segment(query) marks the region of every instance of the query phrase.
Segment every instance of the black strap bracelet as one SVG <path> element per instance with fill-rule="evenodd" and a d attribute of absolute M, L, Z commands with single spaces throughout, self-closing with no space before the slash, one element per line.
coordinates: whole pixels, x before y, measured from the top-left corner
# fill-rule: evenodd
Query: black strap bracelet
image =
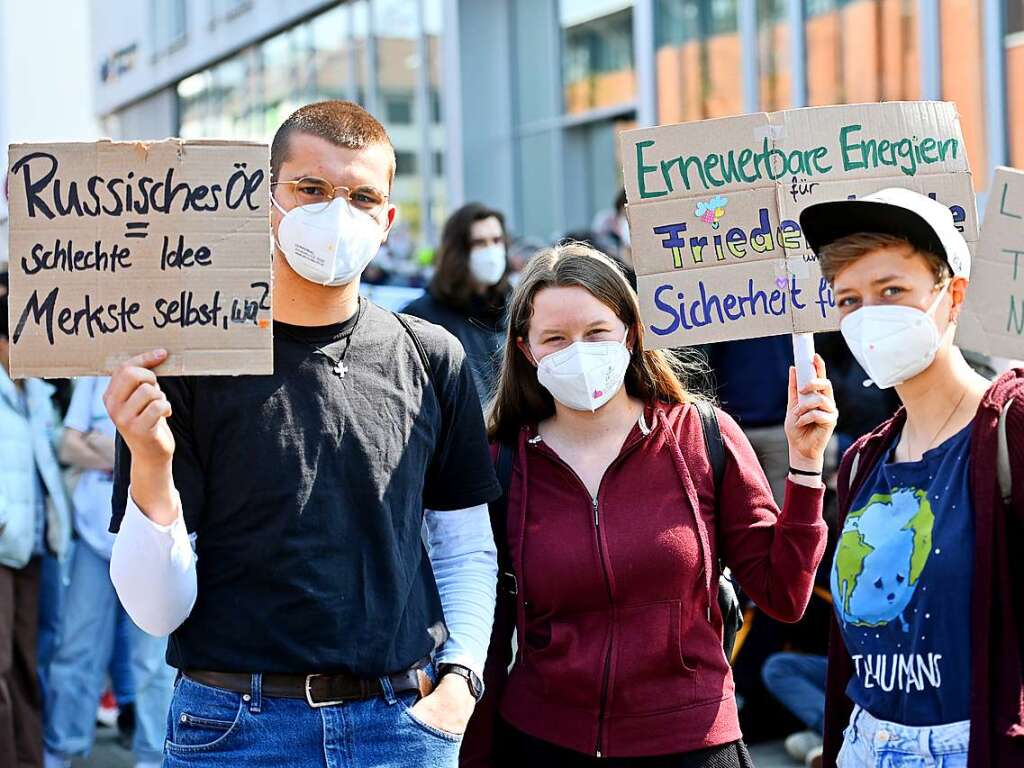
<path fill-rule="evenodd" d="M 822 471 L 810 471 L 797 469 L 791 466 L 789 468 L 789 473 L 798 476 L 817 477 L 822 475 Z"/>

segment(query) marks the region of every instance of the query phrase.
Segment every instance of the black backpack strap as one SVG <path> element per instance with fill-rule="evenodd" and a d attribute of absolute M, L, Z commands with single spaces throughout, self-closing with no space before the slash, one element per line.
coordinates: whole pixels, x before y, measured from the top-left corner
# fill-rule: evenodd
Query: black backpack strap
<path fill-rule="evenodd" d="M 402 326 L 413 342 L 431 385 L 441 413 L 441 434 L 440 445 L 446 445 L 448 436 L 451 432 L 452 427 L 449 409 L 445 405 L 442 399 L 442 390 L 438 383 L 437 377 L 430 360 L 422 343 L 406 317 L 399 313 L 391 312 Z"/>
<path fill-rule="evenodd" d="M 712 404 L 703 400 L 695 400 L 694 405 L 700 416 L 705 447 L 711 466 L 715 493 L 716 525 L 717 530 L 720 491 L 723 486 L 726 464 L 725 448 L 716 411 Z M 721 558 L 718 564 L 718 602 L 723 621 L 723 649 L 727 658 L 731 664 L 737 634 L 743 623 L 743 616 L 737 592 L 730 578 L 724 574 Z"/>
<path fill-rule="evenodd" d="M 724 445 L 716 412 L 712 404 L 703 400 L 697 400 L 694 404 L 701 418 L 703 436 L 707 453 L 712 469 L 717 506 L 718 494 L 723 484 L 724 480 L 726 458 Z"/>
<path fill-rule="evenodd" d="M 413 342 L 419 356 L 433 388 L 440 402 L 440 391 L 438 387 L 433 369 L 428 356 L 419 338 L 412 328 L 406 317 L 399 313 L 395 312 L 392 313 L 403 327 Z"/>
<path fill-rule="evenodd" d="M 500 497 L 489 504 L 492 529 L 498 554 L 499 580 L 498 587 L 511 595 L 518 595 L 518 584 L 511 564 L 508 540 L 507 520 L 509 493 L 516 450 L 514 442 L 498 442 L 494 465 L 502 492 Z"/>

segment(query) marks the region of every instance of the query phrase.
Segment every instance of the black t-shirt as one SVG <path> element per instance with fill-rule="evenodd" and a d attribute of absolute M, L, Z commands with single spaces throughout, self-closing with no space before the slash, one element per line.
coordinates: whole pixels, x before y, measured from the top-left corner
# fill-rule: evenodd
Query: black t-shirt
<path fill-rule="evenodd" d="M 421 537 L 422 509 L 454 510 L 486 503 L 500 494 L 486 444 L 479 401 L 460 344 L 442 329 L 412 317 L 407 319 L 428 358 L 432 374 L 426 370 L 413 338 L 393 314 L 364 300 L 360 319 L 315 329 L 275 323 L 273 376 L 164 378 L 159 381 L 174 410 L 170 423 L 176 442 L 173 471 L 188 530 L 196 534 L 198 593 L 192 613 L 170 638 L 167 663 L 182 669 L 275 673 L 350 672 L 369 678 L 406 668 L 447 638 L 433 573 Z M 111 530 L 117 532 L 125 510 L 131 455 L 119 439 Z M 337 361 L 351 335 L 343 379 L 333 373 L 334 361 L 314 350 L 318 346 Z"/>

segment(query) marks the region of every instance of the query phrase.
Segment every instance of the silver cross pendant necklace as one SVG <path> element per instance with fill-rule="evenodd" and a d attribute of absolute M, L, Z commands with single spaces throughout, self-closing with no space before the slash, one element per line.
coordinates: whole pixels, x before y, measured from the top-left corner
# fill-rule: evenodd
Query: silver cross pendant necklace
<path fill-rule="evenodd" d="M 341 379 L 344 379 L 349 370 L 344 362 L 349 349 L 351 345 L 352 338 L 360 321 L 364 305 L 362 300 L 360 299 L 356 318 L 349 332 L 345 338 L 345 345 L 340 355 L 337 359 L 325 351 L 325 347 L 320 347 L 297 337 L 287 331 L 283 332 L 288 336 L 305 344 L 311 348 L 315 353 L 325 357 L 334 364 L 332 368 L 332 372 Z"/>

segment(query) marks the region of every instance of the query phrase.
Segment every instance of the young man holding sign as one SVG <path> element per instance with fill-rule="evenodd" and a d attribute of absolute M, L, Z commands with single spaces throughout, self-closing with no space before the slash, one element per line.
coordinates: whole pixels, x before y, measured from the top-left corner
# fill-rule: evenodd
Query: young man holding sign
<path fill-rule="evenodd" d="M 895 388 L 903 406 L 895 417 L 853 445 L 844 457 L 838 479 L 840 536 L 830 578 L 836 615 L 829 660 L 825 731 L 825 766 L 930 765 L 1006 768 L 1024 765 L 1024 677 L 1024 605 L 1018 547 L 1024 539 L 1024 370 L 1011 371 L 992 384 L 973 371 L 953 341 L 970 278 L 971 254 L 947 207 L 915 192 L 894 187 L 858 199 L 812 205 L 800 215 L 803 232 L 818 255 L 842 315 L 842 333 L 853 354 L 878 388 Z"/>
<path fill-rule="evenodd" d="M 462 731 L 478 697 L 494 604 L 496 562 L 486 503 L 500 493 L 487 452 L 479 403 L 462 349 L 452 337 L 430 324 L 398 317 L 359 298 L 359 276 L 387 235 L 396 213 L 388 198 L 396 162 L 384 127 L 361 108 L 348 102 L 324 102 L 299 109 L 278 130 L 272 149 L 274 262 L 275 373 L 267 377 L 160 379 L 152 371 L 167 355 L 161 350 L 132 359 L 116 372 L 106 396 L 107 407 L 129 451 L 120 450 L 112 529 L 120 529 L 111 564 L 111 576 L 132 619 L 154 634 L 172 632 L 167 660 L 182 671 L 170 709 L 166 765 L 455 766 Z M 430 558 L 420 539 L 424 506 Z"/>

